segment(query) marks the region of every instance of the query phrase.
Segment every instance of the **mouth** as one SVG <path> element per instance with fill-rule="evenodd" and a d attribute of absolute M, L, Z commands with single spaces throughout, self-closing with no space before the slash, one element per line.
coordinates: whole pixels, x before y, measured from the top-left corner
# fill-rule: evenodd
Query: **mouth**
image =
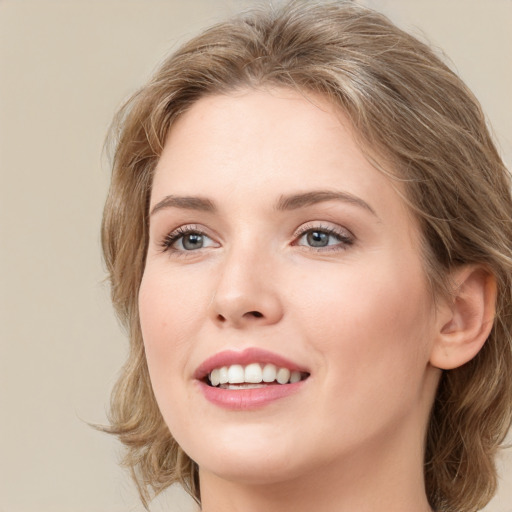
<path fill-rule="evenodd" d="M 223 389 L 238 390 L 263 388 L 272 385 L 281 385 L 292 384 L 308 379 L 309 373 L 270 363 L 253 362 L 246 365 L 236 364 L 228 365 L 215 368 L 205 376 L 204 381 L 209 386 Z"/>
<path fill-rule="evenodd" d="M 223 408 L 238 410 L 258 409 L 274 401 L 293 395 L 301 389 L 310 376 L 310 371 L 288 359 L 272 352 L 253 347 L 240 351 L 229 350 L 218 353 L 204 361 L 197 369 L 194 374 L 194 378 L 203 394 L 209 401 Z"/>

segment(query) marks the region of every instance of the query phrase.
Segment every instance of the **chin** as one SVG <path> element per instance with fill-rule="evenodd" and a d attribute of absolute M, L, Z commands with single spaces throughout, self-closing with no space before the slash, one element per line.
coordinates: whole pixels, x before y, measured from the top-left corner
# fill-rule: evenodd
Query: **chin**
<path fill-rule="evenodd" d="M 200 472 L 213 474 L 220 478 L 241 483 L 257 485 L 276 483 L 298 476 L 310 466 L 301 464 L 302 455 L 297 449 L 297 443 L 292 443 L 289 439 L 283 442 L 275 434 L 248 432 L 249 429 L 239 428 L 233 431 L 203 436 L 200 443 L 195 442 L 189 445 L 185 440 L 181 445 L 185 451 L 199 466 Z M 304 458 L 311 461 L 311 456 Z"/>
<path fill-rule="evenodd" d="M 278 484 L 304 476 L 307 472 L 307 468 L 293 463 L 288 459 L 284 464 L 282 460 L 277 460 L 274 458 L 265 458 L 260 456 L 259 458 L 249 459 L 243 459 L 240 457 L 228 457 L 221 461 L 218 459 L 212 461 L 208 461 L 202 465 L 199 462 L 200 475 L 207 473 L 213 474 L 218 478 L 231 482 L 253 486 Z"/>

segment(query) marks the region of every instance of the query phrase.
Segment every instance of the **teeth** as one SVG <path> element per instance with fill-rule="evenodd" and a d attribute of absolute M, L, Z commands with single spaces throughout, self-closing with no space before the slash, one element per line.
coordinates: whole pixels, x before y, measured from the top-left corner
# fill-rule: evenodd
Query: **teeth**
<path fill-rule="evenodd" d="M 289 382 L 290 376 L 290 372 L 291 371 L 286 368 L 280 368 L 277 373 L 277 382 L 280 384 L 285 384 Z"/>
<path fill-rule="evenodd" d="M 231 384 L 237 384 L 244 383 L 245 379 L 245 374 L 243 366 L 239 365 L 231 365 L 228 369 L 228 382 Z"/>
<path fill-rule="evenodd" d="M 262 371 L 261 367 L 258 363 L 254 363 L 249 365 L 245 369 L 245 382 L 250 383 L 262 383 Z"/>
<path fill-rule="evenodd" d="M 248 389 L 264 387 L 266 383 L 271 383 L 276 382 L 280 384 L 296 383 L 302 380 L 303 377 L 300 371 L 291 371 L 287 368 L 279 368 L 272 364 L 265 364 L 264 366 L 258 363 L 252 363 L 244 367 L 237 364 L 214 369 L 209 375 L 209 379 L 212 386 L 217 387 L 219 386 L 226 389 Z"/>
<path fill-rule="evenodd" d="M 301 379 L 301 375 L 299 371 L 292 371 L 291 374 L 290 379 L 290 383 L 292 383 L 299 382 Z"/>
<path fill-rule="evenodd" d="M 277 368 L 275 365 L 271 364 L 266 364 L 264 368 L 263 369 L 263 381 L 266 382 L 272 382 L 276 380 L 277 374 Z"/>
<path fill-rule="evenodd" d="M 227 365 L 219 369 L 219 383 L 221 384 L 225 384 L 229 382 L 228 371 Z"/>
<path fill-rule="evenodd" d="M 220 378 L 219 373 L 220 375 L 220 370 L 218 369 L 214 369 L 210 374 L 210 381 L 213 387 L 214 386 L 218 386 L 220 383 Z"/>
<path fill-rule="evenodd" d="M 225 384 L 220 386 L 221 388 L 226 389 L 253 389 L 265 387 L 265 385 L 259 384 L 245 384 L 237 385 Z"/>

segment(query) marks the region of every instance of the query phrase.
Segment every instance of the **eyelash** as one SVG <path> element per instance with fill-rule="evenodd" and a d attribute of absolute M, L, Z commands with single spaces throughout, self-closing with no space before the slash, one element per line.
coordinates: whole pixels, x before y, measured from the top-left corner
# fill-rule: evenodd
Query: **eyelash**
<path fill-rule="evenodd" d="M 205 232 L 205 231 L 196 226 L 192 225 L 186 225 L 178 228 L 165 236 L 161 243 L 162 251 L 165 252 L 169 251 L 179 255 L 186 255 L 187 252 L 195 252 L 174 248 L 173 246 L 177 241 L 185 237 L 186 235 L 195 234 L 210 238 Z"/>
<path fill-rule="evenodd" d="M 309 250 L 317 252 L 338 251 L 345 250 L 350 246 L 354 244 L 355 240 L 352 234 L 346 230 L 340 230 L 330 227 L 319 225 L 309 225 L 302 226 L 294 235 L 293 246 L 305 247 Z M 162 252 L 171 252 L 176 255 L 185 256 L 197 251 L 178 249 L 173 246 L 176 242 L 188 235 L 195 234 L 211 239 L 205 231 L 194 225 L 186 225 L 180 227 L 166 235 L 160 244 L 162 248 Z M 335 237 L 339 243 L 329 245 L 321 247 L 317 247 L 302 245 L 298 243 L 304 236 L 315 231 Z"/>
<path fill-rule="evenodd" d="M 350 246 L 354 244 L 355 240 L 354 236 L 346 229 L 338 229 L 326 226 L 306 224 L 302 226 L 295 235 L 295 240 L 293 245 L 299 246 L 298 242 L 308 233 L 319 232 L 335 237 L 338 241 L 338 243 L 322 247 L 304 246 L 300 246 L 316 252 L 339 251 L 345 250 Z"/>

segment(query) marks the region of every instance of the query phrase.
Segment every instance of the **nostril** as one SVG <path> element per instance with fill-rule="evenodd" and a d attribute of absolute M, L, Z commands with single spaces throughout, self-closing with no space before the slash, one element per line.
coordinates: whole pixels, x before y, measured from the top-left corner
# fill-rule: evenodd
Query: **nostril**
<path fill-rule="evenodd" d="M 251 311 L 246 314 L 248 314 L 254 316 L 255 318 L 259 318 L 263 317 L 262 313 L 261 313 L 258 311 Z"/>
<path fill-rule="evenodd" d="M 220 322 L 225 322 L 226 320 L 226 318 L 220 314 L 219 315 L 218 313 L 217 318 Z"/>

